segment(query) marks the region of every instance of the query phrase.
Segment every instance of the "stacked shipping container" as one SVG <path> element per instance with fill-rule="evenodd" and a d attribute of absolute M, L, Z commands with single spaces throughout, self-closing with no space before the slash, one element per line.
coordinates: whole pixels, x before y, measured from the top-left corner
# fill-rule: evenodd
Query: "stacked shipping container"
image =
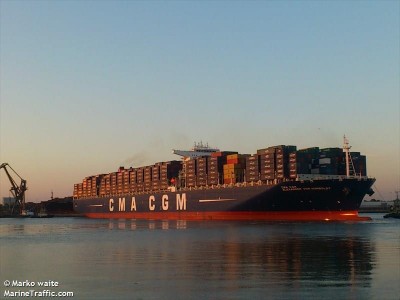
<path fill-rule="evenodd" d="M 251 182 L 294 179 L 300 174 L 345 175 L 346 171 L 345 156 L 341 148 L 329 148 L 321 149 L 317 147 L 302 149 L 297 151 L 295 146 L 280 145 L 257 150 L 257 154 L 247 155 L 242 155 L 235 152 L 213 152 L 211 156 L 188 159 L 182 162 L 178 161 L 161 162 L 150 166 L 126 169 L 120 167 L 118 171 L 107 174 L 102 174 L 84 178 L 82 182 L 74 185 L 74 198 L 89 197 L 127 194 L 148 191 L 166 190 L 171 185 L 182 187 L 206 186 L 224 184 L 232 184 L 240 182 Z M 352 160 L 356 175 L 367 176 L 366 157 L 358 152 L 351 152 Z M 179 177 L 181 181 L 177 182 Z"/>
<path fill-rule="evenodd" d="M 181 182 L 181 186 L 186 187 L 190 187 L 210 185 L 215 185 L 222 184 L 224 181 L 223 173 L 224 167 L 227 161 L 227 157 L 230 155 L 237 155 L 237 152 L 230 152 L 227 151 L 223 152 L 215 152 L 210 155 L 212 156 L 199 157 L 188 159 L 183 162 L 183 181 Z M 236 158 L 232 157 L 232 162 Z"/>
<path fill-rule="evenodd" d="M 197 159 L 189 159 L 184 162 L 185 167 L 184 165 L 185 179 L 185 185 L 188 187 L 192 187 L 196 186 L 196 180 L 197 168 L 196 170 L 197 163 Z"/>
<path fill-rule="evenodd" d="M 129 172 L 129 190 L 130 192 L 134 192 L 137 191 L 137 170 L 132 168 L 131 168 Z"/>
<path fill-rule="evenodd" d="M 197 161 L 197 173 L 196 184 L 202 186 L 207 185 L 207 169 L 208 165 L 207 163 L 208 161 L 208 157 L 200 157 L 196 159 Z"/>
<path fill-rule="evenodd" d="M 269 180 L 289 178 L 289 156 L 291 152 L 296 151 L 296 146 L 281 145 L 275 146 L 257 150 L 257 155 L 259 155 L 260 167 L 260 180 Z"/>
<path fill-rule="evenodd" d="M 328 175 L 336 175 L 334 174 L 344 175 L 346 171 L 345 162 L 345 156 L 341 148 L 326 148 L 321 150 L 319 156 L 318 164 L 317 166 L 319 174 Z"/>
<path fill-rule="evenodd" d="M 289 157 L 290 169 L 290 178 L 296 178 L 298 174 L 310 174 L 333 175 L 346 175 L 346 164 L 345 155 L 341 148 L 331 148 L 319 149 L 317 146 L 312 148 L 309 148 L 290 153 Z M 365 176 L 367 175 L 366 168 L 366 157 L 357 152 L 351 152 L 352 161 L 354 166 L 355 172 L 356 173 L 351 175 L 358 175 Z"/>
<path fill-rule="evenodd" d="M 117 195 L 154 190 L 167 189 L 171 184 L 175 183 L 182 166 L 181 162 L 177 161 L 166 162 L 158 163 L 152 166 L 136 168 L 125 169 L 121 166 L 117 172 L 87 177 L 80 183 L 74 185 L 74 197 L 83 197 Z"/>
<path fill-rule="evenodd" d="M 233 184 L 239 182 L 243 182 L 244 178 L 246 158 L 248 155 L 235 154 L 231 154 L 226 156 L 226 164 L 223 165 L 223 179 L 224 184 Z"/>
<path fill-rule="evenodd" d="M 226 157 L 225 157 L 221 155 L 219 156 L 213 155 L 209 157 L 208 156 L 207 167 L 207 181 L 208 185 L 217 185 L 222 183 L 222 175 L 223 165 L 225 162 Z"/>
<path fill-rule="evenodd" d="M 319 156 L 319 151 L 320 151 L 318 147 L 309 148 L 303 149 L 293 152 L 289 153 L 289 164 L 290 178 L 296 178 L 300 174 L 311 174 L 314 166 L 314 162 Z"/>
<path fill-rule="evenodd" d="M 354 166 L 356 174 L 356 175 L 367 176 L 366 161 L 366 156 L 362 155 L 361 156 L 359 152 L 354 153 L 353 151 L 352 154 L 352 159 Z"/>
<path fill-rule="evenodd" d="M 245 172 L 244 181 L 249 182 L 254 182 L 260 180 L 260 174 L 259 159 L 259 155 L 257 154 L 252 154 L 254 155 L 250 155 L 245 158 Z"/>

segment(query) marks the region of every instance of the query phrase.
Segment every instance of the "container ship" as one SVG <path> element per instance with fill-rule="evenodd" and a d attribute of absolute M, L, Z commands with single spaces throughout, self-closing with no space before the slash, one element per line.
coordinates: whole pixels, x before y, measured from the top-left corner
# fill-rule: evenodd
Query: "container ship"
<path fill-rule="evenodd" d="M 173 150 L 173 153 L 181 156 L 181 160 L 162 162 L 147 166 L 126 169 L 122 166 L 115 172 L 85 177 L 82 182 L 74 185 L 73 204 L 75 211 L 91 218 L 98 218 L 180 220 L 268 220 L 291 221 L 353 221 L 370 219 L 358 215 L 358 210 L 365 195 L 373 195 L 372 185 L 376 179 L 367 176 L 366 157 L 359 152 L 351 152 L 348 141 L 345 136 L 343 148 L 324 148 L 314 147 L 298 150 L 296 146 L 286 145 L 273 146 L 257 150 L 255 154 L 239 154 L 238 152 L 224 151 L 198 143 L 190 150 Z"/>

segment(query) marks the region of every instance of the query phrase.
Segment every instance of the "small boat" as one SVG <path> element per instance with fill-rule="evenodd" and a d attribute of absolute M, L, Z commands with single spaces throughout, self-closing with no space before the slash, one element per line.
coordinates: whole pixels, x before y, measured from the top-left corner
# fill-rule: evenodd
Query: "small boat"
<path fill-rule="evenodd" d="M 390 210 L 391 212 L 385 215 L 384 214 L 384 218 L 393 218 L 400 219 L 400 200 L 398 196 L 398 191 L 397 194 L 396 200 L 394 200 L 394 202 L 393 206 L 390 207 Z"/>
<path fill-rule="evenodd" d="M 384 218 L 393 218 L 400 219 L 400 213 L 389 213 L 385 215 L 384 214 Z"/>

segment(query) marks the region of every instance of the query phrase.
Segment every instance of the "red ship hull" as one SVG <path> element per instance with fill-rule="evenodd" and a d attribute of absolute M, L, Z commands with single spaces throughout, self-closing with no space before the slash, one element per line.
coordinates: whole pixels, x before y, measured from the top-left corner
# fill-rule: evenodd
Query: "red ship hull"
<path fill-rule="evenodd" d="M 130 212 L 100 213 L 86 213 L 85 215 L 90 218 L 117 219 L 127 219 L 172 220 L 192 220 L 196 221 L 205 220 L 258 220 L 281 221 L 368 221 L 372 218 L 359 216 L 357 211 L 296 211 L 274 212 L 261 212 L 233 211 L 231 212 L 150 212 L 134 213 Z"/>

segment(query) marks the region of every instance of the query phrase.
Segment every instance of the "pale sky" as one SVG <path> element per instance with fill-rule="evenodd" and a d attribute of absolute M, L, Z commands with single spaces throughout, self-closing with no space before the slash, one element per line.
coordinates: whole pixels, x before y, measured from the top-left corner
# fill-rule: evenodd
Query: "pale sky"
<path fill-rule="evenodd" d="M 55 198 L 73 195 L 73 184 L 90 175 L 113 172 L 121 165 L 137 167 L 179 158 L 171 153 L 173 148 L 187 149 L 200 140 L 225 150 L 253 153 L 258 149 L 280 144 L 296 145 L 300 148 L 311 147 L 341 147 L 343 134 L 348 136 L 353 150 L 366 155 L 368 174 L 377 178 L 375 198 L 394 199 L 396 190 L 400 190 L 400 1 L 10 1 L 0 0 L 0 162 L 8 162 L 28 183 L 26 201 L 48 200 L 53 189 Z M 2 170 L 0 180 L 1 197 L 8 196 L 10 186 Z"/>

